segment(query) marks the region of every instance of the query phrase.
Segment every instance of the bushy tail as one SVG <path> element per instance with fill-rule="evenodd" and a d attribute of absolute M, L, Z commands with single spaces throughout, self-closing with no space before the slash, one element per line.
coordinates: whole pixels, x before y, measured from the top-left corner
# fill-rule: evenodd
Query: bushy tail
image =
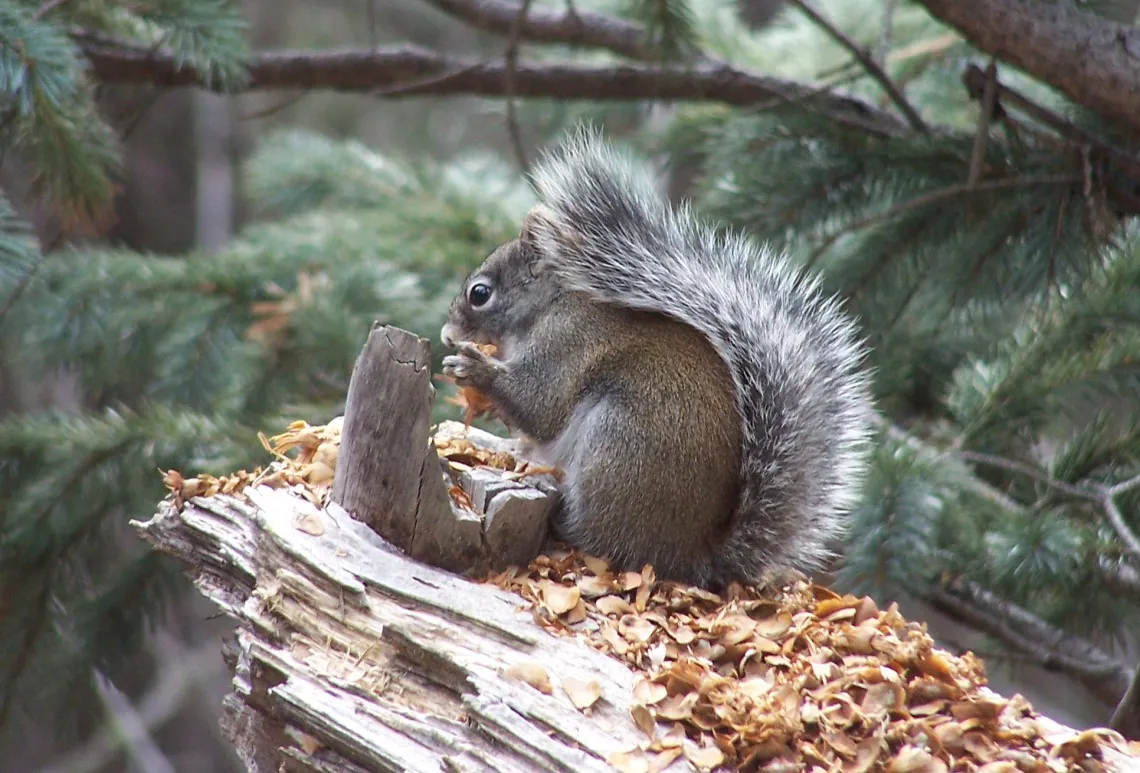
<path fill-rule="evenodd" d="M 706 334 L 733 372 L 744 429 L 741 503 L 733 529 L 714 566 L 709 566 L 707 582 L 757 581 L 764 571 L 791 568 L 809 571 L 819 568 L 829 556 L 829 543 L 842 534 L 861 485 L 872 410 L 868 376 L 862 368 L 863 345 L 852 322 L 833 299 L 821 294 L 817 281 L 778 256 L 740 235 L 719 235 L 697 221 L 687 207 L 673 209 L 657 192 L 649 175 L 635 167 L 590 130 L 581 130 L 538 164 L 533 177 L 546 217 L 532 232 L 542 252 L 569 287 L 603 302 L 669 314 Z"/>

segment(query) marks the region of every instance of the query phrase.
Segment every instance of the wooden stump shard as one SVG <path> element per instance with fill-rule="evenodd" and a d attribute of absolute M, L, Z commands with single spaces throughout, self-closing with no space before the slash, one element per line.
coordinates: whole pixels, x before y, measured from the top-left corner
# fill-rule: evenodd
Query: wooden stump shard
<path fill-rule="evenodd" d="M 477 470 L 462 473 L 459 483 L 473 501 L 474 513 L 455 505 L 448 495 L 449 485 L 441 461 L 429 440 L 432 397 L 429 342 L 404 330 L 375 324 L 354 369 L 348 393 L 331 499 L 394 545 L 417 560 L 456 572 L 525 563 L 536 556 L 541 546 L 549 513 L 558 496 L 552 484 L 525 485 Z M 474 430 L 485 444 L 510 446 L 491 435 Z M 462 425 L 451 425 L 448 431 L 455 435 Z"/>

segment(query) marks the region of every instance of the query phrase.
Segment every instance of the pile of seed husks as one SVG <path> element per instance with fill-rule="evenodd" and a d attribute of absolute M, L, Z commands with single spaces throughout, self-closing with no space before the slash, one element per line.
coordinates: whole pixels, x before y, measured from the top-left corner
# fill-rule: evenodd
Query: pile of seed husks
<path fill-rule="evenodd" d="M 613 756 L 608 762 L 624 773 L 658 771 L 682 755 L 702 771 L 716 768 L 907 773 L 974 770 L 995 773 L 1097 770 L 1104 744 L 1129 753 L 1118 734 L 1095 730 L 1052 738 L 1021 695 L 1006 699 L 986 690 L 983 665 L 970 653 L 957 657 L 936 649 L 923 626 L 905 621 L 894 606 L 880 611 L 870 598 L 843 597 L 804 581 L 762 591 L 733 585 L 723 598 L 695 587 L 655 581 L 651 567 L 639 572 L 613 572 L 603 560 L 568 551 L 536 559 L 529 567 L 510 569 L 486 581 L 521 596 L 541 625 L 557 634 L 579 636 L 594 648 L 626 662 L 639 676 L 633 693 L 633 719 L 646 735 L 641 747 Z M 257 484 L 295 488 L 319 507 L 327 503 L 339 446 L 340 420 L 323 427 L 297 422 L 263 444 L 277 458 L 267 468 L 218 478 L 166 472 L 164 478 L 177 507 L 188 498 L 223 493 L 239 495 L 246 486 Z M 489 452 L 460 439 L 435 440 L 436 450 L 453 464 L 516 471 L 517 461 L 508 455 Z M 601 694 L 595 685 L 585 685 L 572 702 L 586 712 Z"/>
<path fill-rule="evenodd" d="M 923 626 L 903 619 L 894 606 L 881 611 L 870 598 L 842 597 L 804 581 L 764 592 L 734 585 L 724 598 L 691 586 L 655 582 L 652 571 L 613 573 L 603 560 L 572 553 L 541 557 L 525 569 L 508 569 L 491 580 L 530 601 L 536 621 L 553 632 L 582 636 L 592 647 L 620 658 L 642 675 L 634 689 L 633 718 L 647 736 L 643 747 L 609 760 L 619 771 L 661 770 L 682 753 L 701 770 L 727 765 L 734 769 L 909 772 L 930 771 L 1060 771 L 1097 769 L 1101 743 L 1124 744 L 1115 733 L 1091 731 L 1054 741 L 1039 726 L 1030 705 L 1020 695 L 1006 700 L 985 689 L 983 664 L 970 653 L 957 657 L 935 649 Z"/>
<path fill-rule="evenodd" d="M 266 467 L 250 471 L 240 470 L 222 477 L 201 474 L 188 478 L 178 471 L 170 470 L 163 473 L 163 479 L 175 508 L 181 508 L 185 501 L 197 496 L 206 497 L 222 494 L 239 496 L 247 486 L 264 485 L 275 488 L 293 488 L 319 508 L 327 504 L 332 485 L 339 448 L 342 417 L 338 417 L 325 426 L 312 426 L 303 421 L 292 422 L 284 432 L 271 438 L 259 433 L 263 447 L 276 459 Z M 289 456 L 288 451 L 296 451 L 295 455 Z"/>
<path fill-rule="evenodd" d="M 291 423 L 283 433 L 269 438 L 259 432 L 263 447 L 276 458 L 266 467 L 249 471 L 241 470 L 222 477 L 201 474 L 188 478 L 176 470 L 164 471 L 163 479 L 175 507 L 180 509 L 185 501 L 198 496 L 208 497 L 219 494 L 238 495 L 249 485 L 264 485 L 276 488 L 293 487 L 315 505 L 322 506 L 328 503 L 338 455 L 343 417 L 338 417 L 325 425 L 312 426 L 301 420 Z M 492 451 L 475 445 L 463 438 L 437 436 L 432 438 L 434 448 L 455 469 L 478 466 L 490 467 L 504 472 L 507 477 L 521 478 L 531 473 L 525 464 L 509 453 Z M 453 485 L 451 495 L 459 500 L 465 496 L 462 490 Z"/>

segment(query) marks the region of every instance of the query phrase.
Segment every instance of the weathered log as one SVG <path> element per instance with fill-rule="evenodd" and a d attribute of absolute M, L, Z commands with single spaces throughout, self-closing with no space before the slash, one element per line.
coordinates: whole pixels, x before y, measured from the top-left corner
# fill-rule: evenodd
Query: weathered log
<path fill-rule="evenodd" d="M 553 636 L 539 628 L 516 596 L 486 585 L 478 585 L 400 554 L 334 503 L 321 510 L 292 491 L 258 486 L 246 490 L 243 498 L 222 495 L 191 499 L 180 510 L 166 502 L 152 519 L 134 526 L 145 539 L 187 566 L 200 592 L 234 617 L 238 627 L 234 698 L 227 702 L 227 727 L 243 761 L 253 773 L 275 773 L 281 758 L 291 758 L 299 770 L 340 771 L 604 771 L 608 754 L 634 748 L 643 737 L 630 716 L 634 675 L 624 665 L 574 639 Z M 561 686 L 566 679 L 598 680 L 603 696 L 586 714 L 576 709 Z M 550 696 L 505 674 L 511 666 L 540 662 L 554 688 Z M 682 760 L 668 770 L 692 770 Z"/>
<path fill-rule="evenodd" d="M 635 673 L 617 659 L 588 647 L 580 639 L 555 636 L 539 627 L 518 596 L 426 565 L 401 554 L 334 503 L 320 509 L 295 490 L 255 486 L 238 496 L 218 495 L 191 499 L 180 507 L 165 501 L 151 521 L 132 523 L 142 537 L 185 565 L 199 591 L 233 617 L 237 627 L 233 693 L 226 701 L 224 727 L 250 773 L 274 773 L 278 770 L 353 773 L 384 771 L 604 771 L 608 756 L 635 748 L 646 740 L 633 719 Z M 585 712 L 575 709 L 564 686 L 571 680 L 598 682 L 602 698 Z M 548 674 L 551 690 L 547 695 L 511 673 L 529 664 Z M 1136 770 L 1140 761 L 1107 746 L 1103 751 L 1106 771 Z M 1078 734 L 1041 717 L 1038 722 L 1060 741 Z M 682 756 L 666 770 L 695 770 Z"/>

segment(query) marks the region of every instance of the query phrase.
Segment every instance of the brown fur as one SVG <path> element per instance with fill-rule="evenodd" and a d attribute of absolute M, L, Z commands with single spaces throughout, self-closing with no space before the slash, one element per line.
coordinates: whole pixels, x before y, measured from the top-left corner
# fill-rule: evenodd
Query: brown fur
<path fill-rule="evenodd" d="M 564 506 L 555 528 L 573 544 L 632 570 L 653 563 L 659 576 L 691 581 L 702 576 L 725 535 L 737 505 L 740 476 L 742 429 L 730 371 L 704 334 L 664 315 L 591 302 L 580 294 L 562 291 L 543 271 L 541 262 L 526 242 L 524 238 L 499 248 L 468 279 L 449 316 L 444 340 L 497 344 L 504 351 L 501 362 L 466 353 L 447 362 L 458 383 L 486 391 L 498 413 L 536 445 L 542 459 L 564 470 Z M 466 298 L 470 285 L 481 282 L 493 285 L 495 295 L 485 308 L 474 308 Z"/>

